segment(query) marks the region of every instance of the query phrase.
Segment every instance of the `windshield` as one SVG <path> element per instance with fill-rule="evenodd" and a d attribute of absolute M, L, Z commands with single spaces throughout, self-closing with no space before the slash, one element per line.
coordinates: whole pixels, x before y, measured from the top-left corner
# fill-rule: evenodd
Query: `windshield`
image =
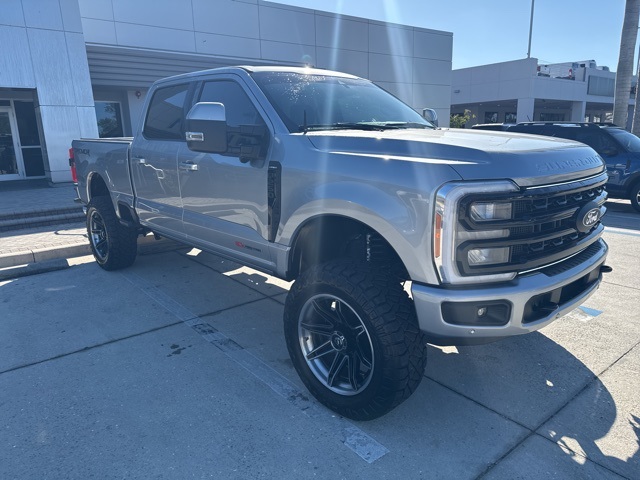
<path fill-rule="evenodd" d="M 310 130 L 353 129 L 371 130 L 393 128 L 436 128 L 415 111 L 392 95 L 367 80 L 346 78 L 341 77 L 287 72 L 254 72 L 252 76 L 283 120 L 290 132 L 305 132 Z"/>
<path fill-rule="evenodd" d="M 605 130 L 609 133 L 629 152 L 640 152 L 640 140 L 637 136 L 626 131 L 621 129 L 610 128 Z"/>

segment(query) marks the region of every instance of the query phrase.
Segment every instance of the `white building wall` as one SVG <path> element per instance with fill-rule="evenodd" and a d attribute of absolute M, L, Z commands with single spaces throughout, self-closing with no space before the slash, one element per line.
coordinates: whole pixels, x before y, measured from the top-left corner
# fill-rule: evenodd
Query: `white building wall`
<path fill-rule="evenodd" d="M 593 77 L 615 80 L 615 73 L 600 69 L 579 67 L 573 73 L 575 79 L 539 76 L 537 71 L 538 61 L 534 58 L 526 59 L 457 70 L 452 72 L 452 90 L 451 103 L 453 113 L 460 113 L 465 109 L 470 109 L 475 116 L 466 126 L 484 122 L 485 112 L 498 112 L 500 122 L 504 121 L 504 113 L 512 111 L 517 104 L 517 121 L 538 121 L 542 113 L 558 115 L 568 121 L 584 121 L 586 114 L 597 114 L 604 118 L 604 112 L 612 111 L 613 95 L 594 95 L 588 93 L 589 79 Z M 574 62 L 565 63 L 567 75 Z M 634 99 L 629 100 L 630 105 L 634 105 Z"/>
<path fill-rule="evenodd" d="M 85 39 L 92 49 L 120 47 L 124 55 L 128 49 L 169 52 L 175 54 L 213 56 L 219 64 L 246 64 L 259 63 L 310 64 L 317 67 L 343 71 L 371 79 L 417 109 L 425 107 L 435 108 L 442 120 L 441 125 L 448 125 L 450 106 L 452 39 L 451 33 L 379 22 L 361 18 L 344 16 L 257 0 L 106 0 L 79 0 Z"/>
<path fill-rule="evenodd" d="M 0 88 L 36 89 L 36 112 L 41 121 L 44 147 L 46 172 L 53 182 L 71 181 L 68 163 L 68 150 L 72 139 L 84 136 L 97 137 L 97 126 L 79 8 L 76 0 L 2 0 L 0 19 Z"/>

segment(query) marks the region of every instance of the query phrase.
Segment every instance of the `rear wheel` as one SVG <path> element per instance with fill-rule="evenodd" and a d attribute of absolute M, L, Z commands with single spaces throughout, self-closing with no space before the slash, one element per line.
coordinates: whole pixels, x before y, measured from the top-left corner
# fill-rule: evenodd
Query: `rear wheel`
<path fill-rule="evenodd" d="M 94 198 L 89 202 L 87 210 L 87 231 L 92 252 L 95 259 L 99 266 L 108 271 L 125 268 L 131 265 L 135 260 L 137 252 L 137 230 L 133 228 L 122 225 L 116 215 L 109 197 L 99 196 Z"/>
<path fill-rule="evenodd" d="M 285 336 L 290 356 L 299 375 L 311 393 L 323 404 L 346 417 L 358 420 L 370 420 L 385 414 L 410 396 L 420 383 L 426 363 L 426 343 L 418 327 L 413 305 L 399 283 L 371 265 L 340 261 L 327 263 L 308 269 L 294 284 L 287 298 L 284 319 Z"/>
<path fill-rule="evenodd" d="M 630 194 L 630 198 L 632 207 L 637 211 L 640 212 L 640 182 L 637 182 L 636 184 L 632 186 Z"/>

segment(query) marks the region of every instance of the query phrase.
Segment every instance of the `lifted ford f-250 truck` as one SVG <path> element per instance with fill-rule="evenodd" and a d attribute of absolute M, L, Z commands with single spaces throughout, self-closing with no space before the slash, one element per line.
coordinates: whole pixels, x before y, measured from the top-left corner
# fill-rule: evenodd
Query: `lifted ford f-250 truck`
<path fill-rule="evenodd" d="M 437 129 L 405 104 L 367 80 L 340 73 L 312 69 L 247 67 L 215 69 L 156 81 L 150 92 L 134 139 L 80 140 L 72 142 L 80 196 L 87 205 L 87 228 L 95 261 L 106 270 L 125 268 L 135 261 L 137 235 L 152 232 L 232 259 L 287 280 L 295 280 L 286 300 L 284 319 L 285 340 L 295 368 L 312 394 L 334 411 L 354 419 L 375 419 L 407 398 L 419 385 L 425 368 L 425 342 L 447 345 L 481 343 L 537 330 L 578 306 L 599 287 L 608 247 L 601 238 L 607 176 L 602 159 L 589 147 L 570 141 L 506 133 Z"/>

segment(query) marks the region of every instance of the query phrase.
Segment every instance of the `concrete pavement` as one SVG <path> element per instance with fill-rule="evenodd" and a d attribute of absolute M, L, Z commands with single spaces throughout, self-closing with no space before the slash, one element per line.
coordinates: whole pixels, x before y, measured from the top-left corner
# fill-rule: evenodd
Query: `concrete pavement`
<path fill-rule="evenodd" d="M 636 282 L 640 243 L 633 231 L 605 233 L 612 250 L 608 263 L 614 267 L 597 293 L 580 309 L 537 333 L 484 346 L 429 348 L 429 362 L 423 383 L 410 399 L 380 420 L 356 423 L 342 419 L 315 402 L 298 379 L 288 357 L 282 333 L 282 310 L 288 284 L 218 257 L 186 248 L 141 256 L 132 267 L 121 272 L 103 272 L 86 256 L 70 261 L 66 270 L 0 282 L 0 478 L 483 478 L 500 479 L 529 478 L 638 478 L 640 471 L 639 435 L 640 431 L 640 288 Z"/>

